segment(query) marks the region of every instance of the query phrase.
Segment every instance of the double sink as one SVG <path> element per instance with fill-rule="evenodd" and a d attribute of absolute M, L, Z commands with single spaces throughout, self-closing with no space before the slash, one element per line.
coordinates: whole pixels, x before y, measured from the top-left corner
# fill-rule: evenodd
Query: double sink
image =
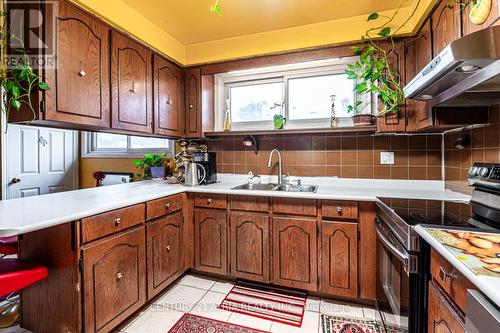
<path fill-rule="evenodd" d="M 291 192 L 303 192 L 316 193 L 318 189 L 318 185 L 300 185 L 286 184 L 260 183 L 256 184 L 248 183 L 244 184 L 231 188 L 237 190 L 243 190 L 266 191 L 270 191 Z"/>

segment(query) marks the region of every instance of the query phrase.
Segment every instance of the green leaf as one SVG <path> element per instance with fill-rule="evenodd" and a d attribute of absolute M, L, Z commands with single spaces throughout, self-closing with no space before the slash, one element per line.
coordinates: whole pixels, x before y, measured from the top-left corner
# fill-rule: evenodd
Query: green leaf
<path fill-rule="evenodd" d="M 366 64 L 367 62 L 367 58 L 368 56 L 367 51 L 363 51 L 360 56 L 360 60 L 362 64 Z"/>
<path fill-rule="evenodd" d="M 217 1 L 210 7 L 210 11 L 213 13 L 217 14 L 218 16 L 222 16 L 222 11 L 221 6 L 220 6 L 218 1 Z"/>
<path fill-rule="evenodd" d="M 379 36 L 386 37 L 389 35 L 391 30 L 390 27 L 385 27 L 379 31 L 378 34 Z"/>
<path fill-rule="evenodd" d="M 359 46 L 352 46 L 351 49 L 354 53 L 358 53 L 360 51 L 361 47 Z"/>
<path fill-rule="evenodd" d="M 379 18 L 379 14 L 375 12 L 371 14 L 368 17 L 367 21 L 370 21 L 375 20 Z"/>
<path fill-rule="evenodd" d="M 0 10 L 0 16 L 6 16 L 6 12 L 2 10 Z"/>
<path fill-rule="evenodd" d="M 21 107 L 21 103 L 20 101 L 15 99 L 11 99 L 10 102 L 11 105 L 17 109 L 19 109 Z"/>
<path fill-rule="evenodd" d="M 39 89 L 43 91 L 51 90 L 50 89 L 50 88 L 48 84 L 43 81 L 40 81 L 38 87 L 39 85 Z"/>
<path fill-rule="evenodd" d="M 360 82 L 362 83 L 358 83 L 355 87 L 354 90 L 358 93 L 363 93 L 367 91 L 368 87 L 367 88 L 367 83 L 365 82 Z"/>

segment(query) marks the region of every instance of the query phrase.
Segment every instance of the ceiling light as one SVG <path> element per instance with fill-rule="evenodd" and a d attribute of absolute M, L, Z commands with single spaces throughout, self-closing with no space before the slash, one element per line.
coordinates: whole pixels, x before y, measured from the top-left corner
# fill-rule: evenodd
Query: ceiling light
<path fill-rule="evenodd" d="M 429 100 L 433 98 L 433 96 L 427 94 L 424 94 L 420 95 L 416 98 L 423 100 Z"/>
<path fill-rule="evenodd" d="M 474 65 L 464 65 L 457 68 L 456 71 L 464 73 L 470 73 L 478 71 L 481 67 Z"/>

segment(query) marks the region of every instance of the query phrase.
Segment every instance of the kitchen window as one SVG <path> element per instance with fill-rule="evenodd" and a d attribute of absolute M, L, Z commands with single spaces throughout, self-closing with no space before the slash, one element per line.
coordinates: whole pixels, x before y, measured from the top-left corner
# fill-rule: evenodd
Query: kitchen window
<path fill-rule="evenodd" d="M 356 98 L 370 104 L 372 96 L 362 95 L 357 96 L 353 89 L 357 81 L 348 79 L 345 70 L 347 65 L 355 61 L 356 57 L 328 60 L 232 72 L 216 75 L 216 130 L 222 130 L 227 106 L 230 108 L 231 126 L 233 130 L 273 129 L 273 115 L 280 114 L 287 118 L 287 128 L 320 127 L 330 127 L 332 97 L 335 101 L 335 113 L 339 126 L 352 126 L 351 116 L 347 111 L 347 106 L 353 103 Z"/>
<path fill-rule="evenodd" d="M 92 132 L 82 132 L 82 157 L 141 157 L 146 153 L 160 153 L 167 152 L 173 155 L 175 144 L 174 140 L 126 135 Z"/>

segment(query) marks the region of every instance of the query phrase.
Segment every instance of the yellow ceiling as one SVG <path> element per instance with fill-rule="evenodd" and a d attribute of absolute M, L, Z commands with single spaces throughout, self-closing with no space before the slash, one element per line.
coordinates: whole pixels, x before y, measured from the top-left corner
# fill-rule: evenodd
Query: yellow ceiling
<path fill-rule="evenodd" d="M 404 1 L 402 8 L 396 17 L 394 24 L 402 23 L 418 4 L 416 16 L 401 30 L 402 34 L 412 33 L 417 29 L 420 22 L 437 0 L 301 0 L 219 0 L 223 13 L 222 18 L 210 12 L 209 8 L 214 0 L 105 0 L 72 0 L 92 11 L 117 27 L 127 32 L 183 65 L 190 65 L 307 48 L 329 45 L 358 40 L 365 30 L 373 26 L 373 22 L 366 22 L 366 16 L 374 11 L 392 15 L 397 7 Z"/>

